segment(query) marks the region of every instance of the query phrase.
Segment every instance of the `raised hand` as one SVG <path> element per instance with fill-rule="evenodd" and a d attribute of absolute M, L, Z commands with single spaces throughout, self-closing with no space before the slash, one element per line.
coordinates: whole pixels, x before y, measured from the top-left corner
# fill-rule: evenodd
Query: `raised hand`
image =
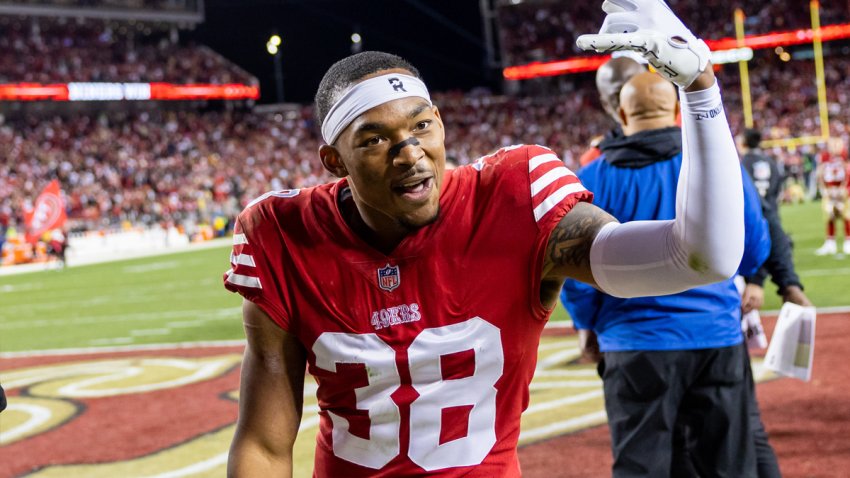
<path fill-rule="evenodd" d="M 606 0 L 601 7 L 607 14 L 599 33 L 582 35 L 577 40 L 577 44 L 580 48 L 604 53 L 622 50 L 630 50 L 640 53 L 663 76 L 672 82 L 684 88 L 690 86 L 706 68 L 710 59 L 710 51 L 706 44 L 695 36 L 678 18 L 663 0 Z"/>

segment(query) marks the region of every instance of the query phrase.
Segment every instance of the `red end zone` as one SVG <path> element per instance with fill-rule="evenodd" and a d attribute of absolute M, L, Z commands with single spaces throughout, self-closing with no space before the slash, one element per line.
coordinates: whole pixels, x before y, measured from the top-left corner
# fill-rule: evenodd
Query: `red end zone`
<path fill-rule="evenodd" d="M 50 423 L 37 433 L 6 444 L 6 437 L 0 437 L 4 442 L 0 476 L 17 476 L 51 465 L 123 461 L 167 449 L 234 423 L 237 415 L 237 403 L 226 395 L 238 389 L 241 347 L 220 348 L 186 349 L 4 359 L 0 365 L 4 385 L 8 392 L 10 408 L 29 399 L 45 399 L 37 405 L 47 410 L 60 410 L 58 423 Z M 5 436 L 16 427 L 7 420 L 3 424 Z M 67 415 L 68 403 L 73 407 L 72 413 Z M 38 410 L 30 403 L 30 410 Z"/>

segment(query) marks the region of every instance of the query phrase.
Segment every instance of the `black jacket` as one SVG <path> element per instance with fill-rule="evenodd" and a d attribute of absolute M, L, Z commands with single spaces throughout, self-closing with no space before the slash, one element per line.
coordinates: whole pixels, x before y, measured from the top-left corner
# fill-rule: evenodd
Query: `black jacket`
<path fill-rule="evenodd" d="M 768 274 L 779 289 L 779 295 L 783 294 L 786 287 L 793 285 L 803 288 L 799 278 L 795 271 L 792 254 L 792 243 L 782 227 L 778 209 L 778 198 L 781 191 L 782 178 L 775 160 L 771 157 L 764 154 L 759 150 L 753 150 L 744 155 L 742 162 L 745 169 L 753 181 L 762 199 L 763 213 L 768 223 L 772 243 L 769 257 L 755 275 L 746 278 L 747 282 L 762 286 Z"/>

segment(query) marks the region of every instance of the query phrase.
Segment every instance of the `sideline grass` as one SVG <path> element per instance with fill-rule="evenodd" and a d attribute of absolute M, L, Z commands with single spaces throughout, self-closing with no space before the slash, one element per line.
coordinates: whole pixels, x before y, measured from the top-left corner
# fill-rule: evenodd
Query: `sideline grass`
<path fill-rule="evenodd" d="M 243 338 L 239 297 L 224 290 L 221 284 L 221 275 L 228 267 L 229 248 L 225 247 L 171 255 L 20 275 L 0 277 L 0 352 L 62 348 L 235 339 Z M 816 257 L 813 251 L 823 243 L 823 224 L 818 202 L 782 207 L 783 224 L 795 242 L 795 259 L 807 293 L 816 305 L 823 307 L 850 305 L 850 258 L 843 256 Z M 773 284 L 767 283 L 765 310 L 777 310 L 781 305 Z M 567 320 L 567 313 L 559 305 L 552 320 Z"/>
<path fill-rule="evenodd" d="M 3 352 L 61 348 L 228 339 L 242 338 L 240 298 L 226 291 L 221 284 L 221 275 L 228 267 L 229 248 L 225 247 L 178 254 L 4 277 L 0 278 L 0 347 Z"/>
<path fill-rule="evenodd" d="M 824 243 L 825 229 L 820 201 L 800 204 L 785 205 L 780 209 L 784 228 L 794 242 L 794 258 L 797 271 L 805 287 L 806 293 L 817 307 L 829 307 L 850 305 L 850 257 L 844 255 L 816 256 L 814 251 Z M 781 302 L 776 293 L 776 287 L 768 281 L 765 287 L 765 310 L 775 310 L 781 307 Z"/>

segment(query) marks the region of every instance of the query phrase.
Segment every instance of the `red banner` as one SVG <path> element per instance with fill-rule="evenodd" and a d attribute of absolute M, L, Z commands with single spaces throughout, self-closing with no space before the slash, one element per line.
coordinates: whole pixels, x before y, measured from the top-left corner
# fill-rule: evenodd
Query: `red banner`
<path fill-rule="evenodd" d="M 136 101 L 159 100 L 169 101 L 178 100 L 233 100 L 258 99 L 260 94 L 258 86 L 239 84 L 197 84 L 181 85 L 166 83 L 92 83 L 74 82 L 65 84 L 51 84 L 47 85 L 34 83 L 0 84 L 0 101 Z"/>
<path fill-rule="evenodd" d="M 63 227 L 67 218 L 65 209 L 65 205 L 61 195 L 60 186 L 58 180 L 53 180 L 41 193 L 38 197 L 33 208 L 24 212 L 24 216 L 27 232 L 27 241 L 32 243 L 37 242 L 44 233 L 59 228 Z"/>
<path fill-rule="evenodd" d="M 503 70 L 503 78 L 510 80 L 520 80 L 551 76 L 594 71 L 609 59 L 609 55 L 603 56 L 586 56 L 547 62 L 536 62 L 523 65 L 510 66 Z M 812 29 L 802 29 L 793 31 L 775 32 L 766 34 L 747 36 L 742 46 L 736 38 L 725 38 L 714 40 L 705 40 L 712 51 L 730 50 L 744 46 L 754 49 L 761 49 L 811 43 L 816 35 Z M 823 42 L 850 38 L 850 23 L 829 25 L 821 28 L 821 39 Z"/>

